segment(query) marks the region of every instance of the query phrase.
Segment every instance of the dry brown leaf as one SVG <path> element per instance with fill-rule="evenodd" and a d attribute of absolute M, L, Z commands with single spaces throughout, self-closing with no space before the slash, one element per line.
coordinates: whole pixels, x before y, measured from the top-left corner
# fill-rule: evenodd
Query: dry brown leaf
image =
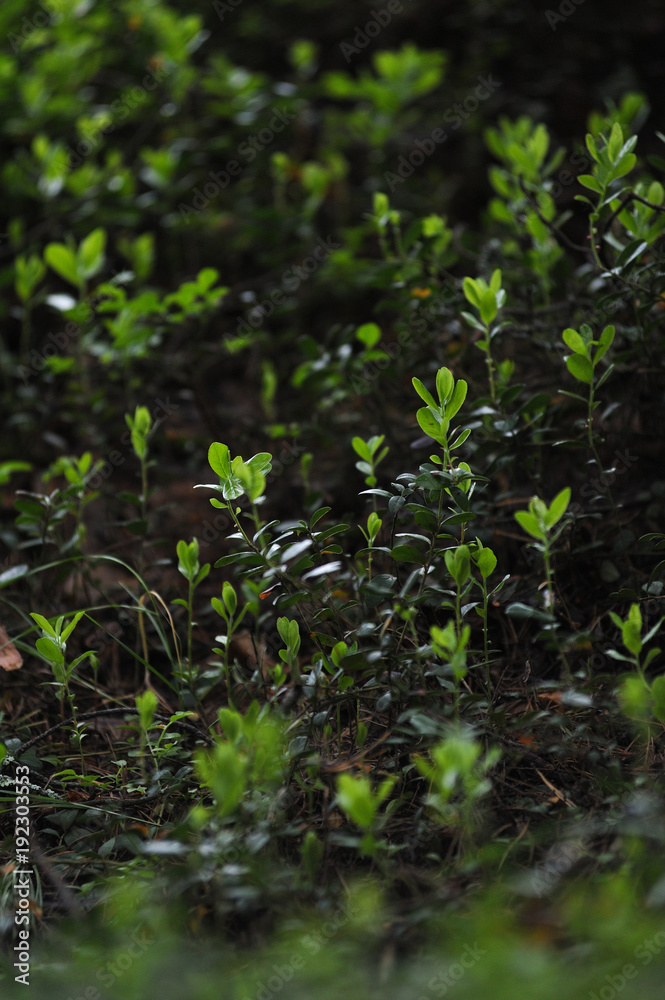
<path fill-rule="evenodd" d="M 12 670 L 20 668 L 23 664 L 22 658 L 19 652 L 11 641 L 4 626 L 0 626 L 0 666 L 6 670 Z"/>

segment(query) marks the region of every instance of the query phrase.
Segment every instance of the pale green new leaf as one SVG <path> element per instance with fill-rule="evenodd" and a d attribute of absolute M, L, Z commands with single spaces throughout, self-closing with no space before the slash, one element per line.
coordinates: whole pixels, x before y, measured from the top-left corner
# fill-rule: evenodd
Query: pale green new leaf
<path fill-rule="evenodd" d="M 534 515 L 526 511 L 519 511 L 514 514 L 516 520 L 525 531 L 533 537 L 540 540 L 545 540 L 546 536 L 537 519 Z"/>
<path fill-rule="evenodd" d="M 567 486 L 553 499 L 545 516 L 545 524 L 548 529 L 554 526 L 563 516 L 569 504 L 571 495 L 571 489 Z"/>
<path fill-rule="evenodd" d="M 64 663 L 64 657 L 61 647 L 51 638 L 47 636 L 39 638 L 36 642 L 36 647 L 38 652 L 46 659 L 51 662 L 61 665 Z"/>
<path fill-rule="evenodd" d="M 566 364 L 569 371 L 576 379 L 586 384 L 592 384 L 593 380 L 593 364 L 588 358 L 575 354 L 566 358 Z"/>
<path fill-rule="evenodd" d="M 587 188 L 594 191 L 599 194 L 602 194 L 603 188 L 593 175 L 586 174 L 582 174 L 577 177 L 578 182 Z"/>
<path fill-rule="evenodd" d="M 487 325 L 493 322 L 497 315 L 498 309 L 495 292 L 488 288 L 482 295 L 480 305 L 480 315 L 483 322 Z"/>
<path fill-rule="evenodd" d="M 576 353 L 585 357 L 589 357 L 589 350 L 583 339 L 577 331 L 571 328 L 567 328 L 563 332 L 562 336 L 565 343 L 570 349 Z"/>
<path fill-rule="evenodd" d="M 484 579 L 487 579 L 494 571 L 497 564 L 497 557 L 491 549 L 487 548 L 483 548 L 478 555 L 476 561 L 481 574 Z"/>
<path fill-rule="evenodd" d="M 442 431 L 441 422 L 429 407 L 423 407 L 418 410 L 416 415 L 418 423 L 425 434 L 439 442 Z"/>
<path fill-rule="evenodd" d="M 81 286 L 81 279 L 79 274 L 76 256 L 72 250 L 64 244 L 58 243 L 49 243 L 44 250 L 44 258 L 47 264 L 63 278 L 77 288 Z"/>
<path fill-rule="evenodd" d="M 231 470 L 229 449 L 227 445 L 217 442 L 215 442 L 210 445 L 208 452 L 208 460 L 211 467 L 216 474 L 224 479 L 229 478 Z"/>
<path fill-rule="evenodd" d="M 77 262 L 82 275 L 86 278 L 92 277 L 100 271 L 104 263 L 106 240 L 106 231 L 101 227 L 92 231 L 80 244 L 77 255 Z"/>
<path fill-rule="evenodd" d="M 74 616 L 72 620 L 61 632 L 61 641 L 65 643 L 72 633 L 80 620 L 84 616 L 84 611 L 79 611 Z"/>
<path fill-rule="evenodd" d="M 608 325 L 604 329 L 599 339 L 597 348 L 594 355 L 594 366 L 602 358 L 613 343 L 615 332 L 615 327 L 612 325 Z"/>
<path fill-rule="evenodd" d="M 474 306 L 480 310 L 480 297 L 481 291 L 476 280 L 470 277 L 465 277 L 463 280 L 463 292 L 467 300 Z"/>
<path fill-rule="evenodd" d="M 45 617 L 38 613 L 32 613 L 31 611 L 30 615 L 40 627 L 46 633 L 54 638 L 56 637 L 56 632 L 51 624 Z"/>
<path fill-rule="evenodd" d="M 612 164 L 616 163 L 620 155 L 623 144 L 623 135 L 621 125 L 617 122 L 615 122 L 612 127 L 610 138 L 607 145 L 607 152 L 609 160 Z"/>
<path fill-rule="evenodd" d="M 438 406 L 434 398 L 419 379 L 415 377 L 412 378 L 412 383 L 416 391 L 424 402 L 433 409 L 437 411 Z"/>
<path fill-rule="evenodd" d="M 499 291 L 501 289 L 502 273 L 500 269 L 495 269 L 492 274 L 489 287 L 492 292 L 496 295 Z"/>
<path fill-rule="evenodd" d="M 454 378 L 452 372 L 447 368 L 443 367 L 438 370 L 436 377 L 436 385 L 437 393 L 441 406 L 448 401 L 453 394 L 454 386 Z"/>
<path fill-rule="evenodd" d="M 461 379 L 457 381 L 451 397 L 445 408 L 445 415 L 450 420 L 455 416 L 463 404 L 466 398 L 468 387 L 466 380 Z"/>

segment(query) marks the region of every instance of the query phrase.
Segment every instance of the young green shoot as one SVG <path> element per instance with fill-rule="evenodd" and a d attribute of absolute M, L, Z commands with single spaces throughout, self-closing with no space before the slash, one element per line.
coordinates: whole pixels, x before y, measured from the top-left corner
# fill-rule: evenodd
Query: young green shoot
<path fill-rule="evenodd" d="M 636 673 L 623 676 L 618 692 L 621 707 L 624 713 L 643 726 L 648 743 L 650 733 L 650 722 L 655 719 L 661 724 L 665 724 L 665 675 L 661 673 L 650 683 L 645 674 L 646 670 L 651 663 L 661 652 L 660 648 L 652 647 L 642 661 L 643 651 L 646 645 L 659 631 L 665 618 L 661 617 L 643 637 L 642 634 L 643 622 L 639 604 L 633 603 L 630 608 L 627 618 L 623 620 L 614 612 L 609 613 L 612 622 L 620 630 L 623 644 L 629 655 L 613 650 L 608 650 L 607 655 L 613 659 L 629 663 Z"/>
<path fill-rule="evenodd" d="M 467 394 L 467 383 L 462 378 L 456 382 L 451 371 L 444 367 L 438 370 L 436 377 L 438 403 L 418 378 L 412 377 L 412 383 L 416 391 L 426 405 L 417 411 L 417 421 L 424 433 L 438 443 L 443 451 L 444 459 L 443 463 L 446 470 L 452 470 L 454 465 L 450 453 L 460 447 L 467 439 L 471 432 L 470 427 L 459 432 L 450 430 L 450 423 L 463 404 Z M 441 460 L 436 456 L 432 456 L 432 461 L 441 464 Z"/>
<path fill-rule="evenodd" d="M 125 419 L 130 431 L 132 447 L 136 456 L 139 460 L 141 469 L 141 489 L 140 502 L 141 520 L 143 527 L 143 533 L 145 533 L 147 522 L 148 476 L 148 444 L 152 423 L 152 419 L 148 408 L 144 406 L 137 406 L 133 417 L 129 414 L 125 414 Z"/>
<path fill-rule="evenodd" d="M 374 435 L 366 441 L 357 436 L 352 439 L 352 447 L 359 456 L 361 461 L 356 462 L 356 468 L 365 475 L 365 483 L 370 487 L 376 486 L 377 480 L 376 469 L 379 464 L 386 456 L 389 450 L 387 446 L 381 447 L 386 435 Z"/>
<path fill-rule="evenodd" d="M 520 526 L 536 540 L 531 545 L 543 556 L 546 578 L 545 608 L 550 614 L 554 605 L 554 592 L 551 562 L 553 544 L 562 532 L 565 524 L 560 524 L 558 530 L 554 530 L 563 517 L 570 502 L 571 492 L 570 488 L 566 487 L 554 498 L 549 506 L 541 499 L 536 496 L 531 499 L 528 511 L 519 511 L 515 513 L 515 518 Z"/>
<path fill-rule="evenodd" d="M 448 662 L 453 674 L 454 688 L 454 717 L 459 718 L 460 684 L 468 672 L 467 663 L 467 649 L 470 637 L 470 626 L 465 625 L 458 631 L 454 622 L 450 620 L 443 629 L 433 625 L 430 630 L 430 634 L 432 649 L 436 656 Z"/>
<path fill-rule="evenodd" d="M 359 852 L 364 856 L 375 857 L 379 851 L 387 848 L 386 842 L 377 840 L 376 835 L 381 828 L 385 819 L 378 811 L 381 804 L 389 797 L 397 780 L 395 776 L 386 777 L 374 791 L 369 777 L 365 775 L 353 776 L 342 772 L 337 781 L 337 806 L 365 833 L 358 845 Z"/>
<path fill-rule="evenodd" d="M 280 658 L 288 667 L 295 684 L 300 685 L 302 681 L 299 664 L 298 655 L 301 643 L 300 633 L 298 623 L 285 617 L 280 617 L 277 621 L 277 629 L 282 640 L 285 644 L 285 648 L 279 650 L 278 654 Z M 281 683 L 282 675 L 280 670 L 278 683 Z"/>
<path fill-rule="evenodd" d="M 491 341 L 507 323 L 492 325 L 505 301 L 506 293 L 501 287 L 501 269 L 494 269 L 489 285 L 481 278 L 476 279 L 465 277 L 463 283 L 463 291 L 467 301 L 479 311 L 479 319 L 469 312 L 462 312 L 463 316 L 471 326 L 483 335 L 483 339 L 477 341 L 477 346 L 485 353 L 488 372 L 491 401 L 496 404 L 496 390 L 495 367 L 491 351 Z"/>
<path fill-rule="evenodd" d="M 577 194 L 576 199 L 590 205 L 592 209 L 589 215 L 589 236 L 592 255 L 599 270 L 604 273 L 607 269 L 599 255 L 600 245 L 596 242 L 599 235 L 598 224 L 604 216 L 609 216 L 612 202 L 626 189 L 622 187 L 609 192 L 615 182 L 632 171 L 637 163 L 637 156 L 632 152 L 637 142 L 637 135 L 633 136 L 624 142 L 622 126 L 618 122 L 614 122 L 608 139 L 601 148 L 592 134 L 585 135 L 587 148 L 594 162 L 591 174 L 582 174 L 578 176 L 578 182 L 598 196 L 595 208 L 589 198 Z"/>
<path fill-rule="evenodd" d="M 222 598 L 212 597 L 211 602 L 213 608 L 226 624 L 227 630 L 225 636 L 219 635 L 214 638 L 223 644 L 223 648 L 214 648 L 212 651 L 222 656 L 226 676 L 227 688 L 230 692 L 229 657 L 230 645 L 233 634 L 238 628 L 250 605 L 246 604 L 236 616 L 238 604 L 236 591 L 230 582 L 224 581 L 222 588 Z"/>
<path fill-rule="evenodd" d="M 610 365 L 598 379 L 596 371 L 597 366 L 614 341 L 615 329 L 613 325 L 606 326 L 598 339 L 594 340 L 591 328 L 586 324 L 582 324 L 579 332 L 571 328 L 564 330 L 562 336 L 565 343 L 573 353 L 565 358 L 566 366 L 573 377 L 588 387 L 588 399 L 574 393 L 562 391 L 567 395 L 586 403 L 588 408 L 587 422 L 588 444 L 600 469 L 601 465 L 596 447 L 593 431 L 593 412 L 601 404 L 595 398 L 595 391 L 601 387 L 613 371 L 615 365 Z"/>
<path fill-rule="evenodd" d="M 372 580 L 372 561 L 373 555 L 372 551 L 377 537 L 382 527 L 383 521 L 374 510 L 369 514 L 367 522 L 367 531 L 360 524 L 360 530 L 367 541 L 368 555 L 368 580 Z"/>
<path fill-rule="evenodd" d="M 31 616 L 42 631 L 41 637 L 35 641 L 36 649 L 41 658 L 50 663 L 54 675 L 56 692 L 61 704 L 61 716 L 64 722 L 64 697 L 66 696 L 71 710 L 73 723 L 73 734 L 79 749 L 82 771 L 82 775 L 86 773 L 85 762 L 82 749 L 82 740 L 84 735 L 77 720 L 77 713 L 74 694 L 71 688 L 71 683 L 75 669 L 83 662 L 88 659 L 95 664 L 96 654 L 90 649 L 67 664 L 65 656 L 67 642 L 85 612 L 79 610 L 68 625 L 64 626 L 64 616 L 60 616 L 53 625 L 43 616 L 37 613 L 31 612 Z"/>
<path fill-rule="evenodd" d="M 484 547 L 478 539 L 477 546 L 472 552 L 472 557 L 480 572 L 481 580 L 478 584 L 482 592 L 482 607 L 476 607 L 476 611 L 483 620 L 483 648 L 488 696 L 491 700 L 492 695 L 490 671 L 488 629 L 488 604 L 489 596 L 498 592 L 509 577 L 504 577 L 502 581 L 489 592 L 487 588 L 488 579 L 496 569 L 497 559 L 493 551 L 489 547 Z"/>
<path fill-rule="evenodd" d="M 192 656 L 193 607 L 194 591 L 208 575 L 210 570 L 209 562 L 200 567 L 199 560 L 199 541 L 195 538 L 188 544 L 182 539 L 177 544 L 178 570 L 188 582 L 188 600 L 176 599 L 173 603 L 179 604 L 185 607 L 187 611 L 187 678 L 190 688 L 194 679 Z"/>

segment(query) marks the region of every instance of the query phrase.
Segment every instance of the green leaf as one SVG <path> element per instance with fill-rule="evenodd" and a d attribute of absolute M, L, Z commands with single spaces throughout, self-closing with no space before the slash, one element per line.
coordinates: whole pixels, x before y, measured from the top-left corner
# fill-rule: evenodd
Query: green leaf
<path fill-rule="evenodd" d="M 577 380 L 590 385 L 593 383 L 593 365 L 590 360 L 577 354 L 573 354 L 566 358 L 566 365 L 569 371 Z"/>
<path fill-rule="evenodd" d="M 373 823 L 379 803 L 378 797 L 373 797 L 369 777 L 362 775 L 355 777 L 349 774 L 341 774 L 338 779 L 337 800 L 340 807 L 349 817 L 355 823 L 364 830 L 369 830 Z"/>
<path fill-rule="evenodd" d="M 470 551 L 467 545 L 461 544 L 453 551 L 447 549 L 444 555 L 447 569 L 459 588 L 468 580 L 470 573 Z"/>
<path fill-rule="evenodd" d="M 583 339 L 577 331 L 571 328 L 567 328 L 563 332 L 562 336 L 565 343 L 569 348 L 577 354 L 587 357 L 589 356 L 589 350 Z"/>
<path fill-rule="evenodd" d="M 53 663 L 60 665 L 64 665 L 64 656 L 61 648 L 51 637 L 42 637 L 36 641 L 36 649 L 44 658 Z"/>
<path fill-rule="evenodd" d="M 532 514 L 526 511 L 517 511 L 514 516 L 518 523 L 528 534 L 537 539 L 542 540 L 546 540 L 546 534 L 540 525 L 536 517 Z"/>
<path fill-rule="evenodd" d="M 454 386 L 454 378 L 452 373 L 448 368 L 442 367 L 437 371 L 436 380 L 436 387 L 440 405 L 443 407 L 444 403 L 450 399 L 453 394 Z"/>
<path fill-rule="evenodd" d="M 619 702 L 624 713 L 630 717 L 637 720 L 644 719 L 648 714 L 649 705 L 651 698 L 651 691 L 647 682 L 642 677 L 636 676 L 625 677 L 619 691 Z"/>
<path fill-rule="evenodd" d="M 291 655 L 295 655 L 298 651 L 300 647 L 300 636 L 299 627 L 297 621 L 283 617 L 277 619 L 277 626 L 279 634 Z"/>
<path fill-rule="evenodd" d="M 471 428 L 465 428 L 454 440 L 449 447 L 451 451 L 455 450 L 461 446 L 467 439 L 471 433 Z"/>
<path fill-rule="evenodd" d="M 653 701 L 653 713 L 655 718 L 661 722 L 665 722 L 665 675 L 660 675 L 654 679 L 651 686 L 651 690 Z"/>
<path fill-rule="evenodd" d="M 615 327 L 612 325 L 608 325 L 603 330 L 598 342 L 598 346 L 595 352 L 594 359 L 594 367 L 598 362 L 605 354 L 613 342 L 615 334 Z"/>
<path fill-rule="evenodd" d="M 129 414 L 125 415 L 126 422 L 131 432 L 131 440 L 133 449 L 140 462 L 144 460 L 146 456 L 148 448 L 148 442 L 147 440 L 152 421 L 148 408 L 144 406 L 137 406 L 133 417 Z"/>
<path fill-rule="evenodd" d="M 623 135 L 621 125 L 616 121 L 612 127 L 611 133 L 607 145 L 607 152 L 609 160 L 612 164 L 616 163 L 620 155 L 623 144 Z"/>
<path fill-rule="evenodd" d="M 569 504 L 571 495 L 571 489 L 567 487 L 562 490 L 557 495 L 552 501 L 544 518 L 545 524 L 548 529 L 554 526 L 563 516 Z"/>
<path fill-rule="evenodd" d="M 587 188 L 594 191 L 599 194 L 603 194 L 603 188 L 593 175 L 582 174 L 577 177 L 578 182 Z"/>
<path fill-rule="evenodd" d="M 220 599 L 216 597 L 211 597 L 211 604 L 213 608 L 224 620 L 228 622 L 228 617 L 227 609 L 225 605 Z"/>
<path fill-rule="evenodd" d="M 218 476 L 223 479 L 228 479 L 231 473 L 230 453 L 227 445 L 217 442 L 215 442 L 210 445 L 208 452 L 208 460 L 211 467 Z"/>
<path fill-rule="evenodd" d="M 196 759 L 196 769 L 202 782 L 210 788 L 215 799 L 217 813 L 222 818 L 234 812 L 242 800 L 247 784 L 247 769 L 246 762 L 235 747 L 227 743 L 218 745 L 210 756 L 201 754 Z"/>
<path fill-rule="evenodd" d="M 599 155 L 594 137 L 590 134 L 587 134 L 585 138 L 586 144 L 589 151 L 592 157 L 596 162 L 600 161 Z"/>
<path fill-rule="evenodd" d="M 137 695 L 136 700 L 136 706 L 138 711 L 141 727 L 145 732 L 152 725 L 154 718 L 158 702 L 156 694 L 151 689 L 147 689 L 142 695 Z"/>
<path fill-rule="evenodd" d="M 481 332 L 485 333 L 485 327 L 483 323 L 476 317 L 472 314 L 467 311 L 462 311 L 461 314 L 464 319 L 475 329 Z"/>
<path fill-rule="evenodd" d="M 355 336 L 359 340 L 369 349 L 375 346 L 381 339 L 381 329 L 374 323 L 366 323 L 357 328 Z"/>
<path fill-rule="evenodd" d="M 480 317 L 486 326 L 492 323 L 496 317 L 498 310 L 498 306 L 495 293 L 489 289 L 482 293 L 480 307 Z"/>
<path fill-rule="evenodd" d="M 463 292 L 467 300 L 480 311 L 481 299 L 481 289 L 476 280 L 470 277 L 465 277 L 463 280 Z"/>
<path fill-rule="evenodd" d="M 412 383 L 416 391 L 424 402 L 434 410 L 438 410 L 439 408 L 433 397 L 418 378 L 414 377 L 412 379 Z"/>
<path fill-rule="evenodd" d="M 355 451 L 360 457 L 368 462 L 371 462 L 372 454 L 366 442 L 358 436 L 357 436 L 352 439 L 352 446 Z"/>
<path fill-rule="evenodd" d="M 56 632 L 48 620 L 40 614 L 36 613 L 30 613 L 31 616 L 43 631 L 54 638 L 56 638 Z"/>
<path fill-rule="evenodd" d="M 610 376 L 615 368 L 615 364 L 610 364 L 596 384 L 596 389 L 599 389 Z"/>
<path fill-rule="evenodd" d="M 417 412 L 417 421 L 423 432 L 435 440 L 440 442 L 442 435 L 442 428 L 441 421 L 436 419 L 435 415 L 429 407 L 422 407 Z"/>
<path fill-rule="evenodd" d="M 478 567 L 483 578 L 486 579 L 494 572 L 497 564 L 497 558 L 492 550 L 486 547 L 477 554 L 476 560 Z"/>
<path fill-rule="evenodd" d="M 622 624 L 621 629 L 624 646 L 635 656 L 639 656 L 643 646 L 641 635 L 642 625 L 642 618 L 639 605 L 635 603 L 630 607 L 628 618 Z"/>
<path fill-rule="evenodd" d="M 614 168 L 610 176 L 610 179 L 617 179 L 624 176 L 633 170 L 637 161 L 637 157 L 632 153 L 625 156 Z"/>
<path fill-rule="evenodd" d="M 234 588 L 229 581 L 224 581 L 222 588 L 222 599 L 227 609 L 230 616 L 232 617 L 235 613 L 237 605 L 237 596 Z"/>
<path fill-rule="evenodd" d="M 77 256 L 78 267 L 83 277 L 88 278 L 94 276 L 102 269 L 104 262 L 106 239 L 106 231 L 101 227 L 92 231 L 81 243 L 78 249 Z"/>
<path fill-rule="evenodd" d="M 63 278 L 77 288 L 81 287 L 81 279 L 79 274 L 76 255 L 70 248 L 61 243 L 49 243 L 44 250 L 44 258 L 47 264 Z"/>
<path fill-rule="evenodd" d="M 84 611 L 79 611 L 74 616 L 72 620 L 61 632 L 61 641 L 66 642 L 69 637 L 84 614 Z"/>
<path fill-rule="evenodd" d="M 16 257 L 15 271 L 16 269 L 15 286 L 16 292 L 23 303 L 29 302 L 35 288 L 43 278 L 46 272 L 46 267 L 42 261 L 38 256 L 33 254 L 27 258 L 20 256 Z"/>
<path fill-rule="evenodd" d="M 456 384 L 451 398 L 445 407 L 445 415 L 450 420 L 455 416 L 463 404 L 466 398 L 468 388 L 466 380 L 460 379 Z"/>
<path fill-rule="evenodd" d="M 259 470 L 257 462 L 253 465 L 251 461 L 246 463 L 238 456 L 232 461 L 232 479 L 239 484 L 241 488 L 241 492 L 246 492 L 252 502 L 254 502 L 262 495 L 265 488 L 265 476 Z"/>

